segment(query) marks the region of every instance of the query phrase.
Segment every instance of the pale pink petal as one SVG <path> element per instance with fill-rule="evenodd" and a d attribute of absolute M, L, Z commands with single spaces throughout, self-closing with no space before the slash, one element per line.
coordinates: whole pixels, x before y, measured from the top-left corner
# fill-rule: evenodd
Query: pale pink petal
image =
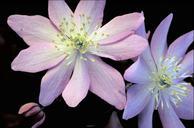
<path fill-rule="evenodd" d="M 12 69 L 15 71 L 20 71 L 29 72 L 33 73 L 45 70 L 51 68 L 56 65 L 60 62 L 65 58 L 65 56 L 64 52 L 57 50 L 53 44 L 45 43 L 40 43 L 42 44 L 34 45 L 33 45 L 26 49 L 21 51 L 18 55 L 14 60 L 11 65 Z"/>
<path fill-rule="evenodd" d="M 160 104 L 158 108 L 159 113 L 162 124 L 164 128 L 185 128 L 184 126 L 176 114 L 174 110 L 169 101 L 166 100 L 168 99 L 163 98 L 163 102 L 160 102 Z"/>
<path fill-rule="evenodd" d="M 152 123 L 153 119 L 152 121 L 154 110 L 155 105 L 155 101 L 154 97 L 152 98 L 151 98 L 147 105 L 141 113 L 139 114 L 138 119 L 138 127 L 141 128 L 152 128 Z"/>
<path fill-rule="evenodd" d="M 95 40 L 99 42 L 99 44 L 108 44 L 112 43 L 117 42 L 122 39 L 125 38 L 130 35 L 134 33 L 140 26 L 143 22 L 144 20 L 144 16 L 140 13 L 130 13 L 132 14 L 128 14 L 120 16 L 119 16 L 113 19 L 101 28 L 94 32 L 95 36 L 94 36 L 93 40 Z"/>
<path fill-rule="evenodd" d="M 151 73 L 150 75 L 150 71 L 149 69 L 142 58 L 138 58 L 138 60 L 134 63 L 125 71 L 124 75 L 124 79 L 130 82 L 135 83 L 147 83 L 151 81 L 149 77 L 150 77 Z"/>
<path fill-rule="evenodd" d="M 29 45 L 37 44 L 42 43 L 52 43 L 53 40 L 56 39 L 58 31 L 47 18 L 40 16 L 34 16 L 16 15 L 12 15 L 8 18 L 7 22 L 10 27 L 22 38 L 23 38 L 25 42 Z"/>
<path fill-rule="evenodd" d="M 63 20 L 64 22 L 64 17 L 67 21 L 71 20 L 71 19 L 73 15 L 73 13 L 64 0 L 49 0 L 48 5 L 48 7 L 49 17 L 54 24 L 59 28 L 60 28 L 60 24 L 61 24 Z"/>
<path fill-rule="evenodd" d="M 148 89 L 148 84 L 147 86 L 143 85 L 132 85 L 132 86 L 128 88 L 127 93 L 127 103 L 125 107 L 123 115 L 123 119 L 127 120 L 128 119 L 133 117 L 140 113 L 145 107 L 149 101 L 151 97 L 151 96 Z"/>
<path fill-rule="evenodd" d="M 114 60 L 126 60 L 130 58 L 135 57 L 142 53 L 148 45 L 147 40 L 137 35 L 134 35 L 130 36 L 121 41 L 116 43 L 110 44 L 99 45 L 96 49 L 90 49 L 91 53 L 98 55 L 98 56 L 110 58 Z"/>
<path fill-rule="evenodd" d="M 167 54 L 166 56 L 169 57 L 173 57 L 175 56 L 176 58 L 180 58 L 184 56 L 189 46 L 190 46 L 194 39 L 194 31 L 190 31 L 192 32 L 189 32 L 183 35 L 178 38 L 170 45 L 168 49 Z"/>
<path fill-rule="evenodd" d="M 85 30 L 86 28 L 86 32 L 90 33 L 89 34 L 99 27 L 101 27 L 101 25 L 103 18 L 103 14 L 106 0 L 80 0 L 80 1 L 75 11 L 75 19 L 76 21 L 78 26 L 80 27 L 85 23 L 86 25 Z M 86 22 L 89 21 L 89 23 Z"/>
<path fill-rule="evenodd" d="M 125 91 L 125 86 L 124 81 L 120 73 L 116 70 L 102 61 L 100 58 L 92 56 L 88 56 L 89 60 L 93 60 L 95 62 L 89 61 L 88 62 L 89 72 L 91 80 L 91 84 L 90 91 L 92 92 L 110 104 L 114 106 L 118 109 L 122 110 L 124 107 L 126 102 Z"/>
<path fill-rule="evenodd" d="M 191 50 L 191 51 L 187 53 L 183 59 L 183 61 L 179 64 L 180 68 L 179 74 L 181 75 L 184 74 L 188 74 L 186 75 L 190 74 L 189 75 L 193 73 L 194 73 L 194 50 Z"/>
<path fill-rule="evenodd" d="M 33 108 L 36 108 L 36 110 L 40 111 L 41 109 L 40 108 L 39 105 L 37 103 L 31 102 L 30 103 L 27 103 L 21 106 L 18 112 L 18 114 L 23 114 L 32 110 Z M 36 108 L 37 107 L 37 108 Z"/>
<path fill-rule="evenodd" d="M 153 34 L 151 41 L 151 48 L 152 54 L 157 65 L 159 65 L 160 62 L 160 58 L 161 60 L 164 56 L 167 50 L 167 36 L 168 32 L 172 19 L 173 15 L 171 14 L 167 16 L 159 25 L 156 29 L 154 33 Z"/>
<path fill-rule="evenodd" d="M 66 60 L 62 62 L 48 71 L 42 79 L 41 84 L 39 99 L 40 104 L 44 106 L 48 106 L 49 105 L 60 95 L 61 95 L 66 86 L 69 81 L 70 77 L 71 76 L 74 65 L 74 61 L 70 64 L 67 63 L 71 60 Z"/>
<path fill-rule="evenodd" d="M 73 74 L 69 82 L 63 92 L 62 95 L 66 103 L 71 107 L 76 107 L 86 96 L 89 88 L 90 82 L 90 77 L 88 73 L 88 67 L 86 63 L 83 61 L 86 61 L 82 59 L 81 60 L 79 56 L 76 61 L 76 62 Z"/>
<path fill-rule="evenodd" d="M 184 97 L 183 96 L 182 102 L 180 102 L 177 106 L 173 106 L 177 115 L 179 116 L 177 117 L 188 120 L 193 120 L 194 118 L 194 90 L 193 86 L 189 85 L 187 86 L 189 90 L 188 89 L 189 93 L 188 91 L 188 96 Z"/>

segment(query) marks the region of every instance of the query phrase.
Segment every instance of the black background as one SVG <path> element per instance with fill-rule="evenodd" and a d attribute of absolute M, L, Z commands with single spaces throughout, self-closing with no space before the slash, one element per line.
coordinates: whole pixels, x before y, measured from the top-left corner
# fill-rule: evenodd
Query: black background
<path fill-rule="evenodd" d="M 28 47 L 20 37 L 13 31 L 9 28 L 6 22 L 8 16 L 13 14 L 32 15 L 41 15 L 48 17 L 48 0 L 1 0 L 0 3 L 0 127 L 4 128 L 6 123 L 17 123 L 19 118 L 15 117 L 20 106 L 28 102 L 38 102 L 39 89 L 41 78 L 45 72 L 35 73 L 35 74 L 20 72 L 15 72 L 11 70 L 10 65 L 12 61 L 21 49 Z M 147 30 L 151 30 L 152 33 L 157 26 L 169 13 L 173 13 L 174 15 L 173 21 L 168 36 L 168 42 L 171 42 L 179 36 L 193 29 L 193 16 L 192 3 L 188 1 L 169 0 L 155 1 L 155 2 L 148 0 L 107 0 L 107 1 L 104 13 L 104 24 L 106 23 L 116 16 L 138 11 L 139 12 L 144 11 Z M 60 97 L 51 105 L 43 109 L 47 116 L 46 120 L 42 127 L 43 128 L 85 128 L 89 125 L 94 125 L 98 128 L 103 128 L 107 122 L 110 115 L 114 108 L 93 94 L 89 93 L 87 97 L 82 101 L 78 107 L 74 108 L 69 108 L 65 103 L 61 97 Z M 131 61 L 116 62 L 106 59 L 105 61 L 115 67 L 123 74 L 124 70 L 131 64 Z M 127 121 L 121 120 L 122 125 L 126 128 L 137 128 L 137 118 L 134 118 Z M 157 112 L 155 112 L 153 119 L 154 128 L 162 128 Z M 69 6 L 74 10 L 79 0 L 66 0 Z M 187 128 L 192 128 L 193 126 L 192 121 L 183 121 L 183 122 Z M 117 111 L 120 119 L 122 115 L 122 111 Z M 17 127 L 22 128 L 22 125 Z M 189 48 L 191 51 L 192 47 Z"/>

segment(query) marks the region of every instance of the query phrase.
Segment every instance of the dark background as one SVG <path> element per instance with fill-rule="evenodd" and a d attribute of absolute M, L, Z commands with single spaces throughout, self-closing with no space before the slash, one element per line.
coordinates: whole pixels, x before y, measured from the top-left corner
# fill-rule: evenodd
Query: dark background
<path fill-rule="evenodd" d="M 13 14 L 32 15 L 41 15 L 48 17 L 48 0 L 1 0 L 0 3 L 0 128 L 5 128 L 8 123 L 17 124 L 19 120 L 17 116 L 17 112 L 20 106 L 28 102 L 38 102 L 39 88 L 41 79 L 45 72 L 35 73 L 35 74 L 19 72 L 15 72 L 11 70 L 10 65 L 12 61 L 16 56 L 20 50 L 26 48 L 27 46 L 21 38 L 13 31 L 9 28 L 6 22 L 8 16 Z M 165 0 L 154 2 L 147 0 L 107 0 L 104 15 L 104 24 L 106 23 L 116 16 L 138 11 L 144 11 L 146 19 L 145 21 L 147 30 L 151 30 L 152 33 L 160 22 L 164 18 L 170 13 L 174 14 L 173 20 L 168 37 L 168 42 L 171 42 L 181 35 L 193 29 L 193 5 L 191 1 Z M 115 109 L 105 102 L 93 94 L 89 93 L 87 97 L 82 101 L 78 107 L 74 108 L 69 108 L 65 103 L 61 97 L 60 97 L 51 105 L 43 109 L 47 116 L 46 120 L 42 127 L 43 128 L 86 128 L 92 125 L 97 126 L 94 128 L 103 128 L 107 122 L 111 113 Z M 131 64 L 131 61 L 115 62 L 107 59 L 105 61 L 115 67 L 123 74 L 124 70 Z M 127 121 L 122 120 L 121 122 L 124 128 L 137 128 L 137 118 L 134 118 Z M 153 123 L 155 128 L 162 128 L 157 112 L 154 112 Z M 70 7 L 74 10 L 79 0 L 66 0 Z M 187 128 L 192 128 L 193 126 L 192 121 L 183 121 L 183 122 Z M 117 111 L 120 119 L 122 115 L 122 111 Z M 17 127 L 22 128 L 22 125 Z M 191 46 L 189 49 L 193 49 Z"/>

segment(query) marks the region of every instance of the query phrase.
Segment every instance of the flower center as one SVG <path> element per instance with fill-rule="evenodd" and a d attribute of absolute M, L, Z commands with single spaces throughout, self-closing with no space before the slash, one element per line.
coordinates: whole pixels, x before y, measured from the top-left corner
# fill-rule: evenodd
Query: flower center
<path fill-rule="evenodd" d="M 158 67 L 158 71 L 153 73 L 152 78 L 152 79 L 156 84 L 157 87 L 161 90 L 171 87 L 173 85 L 174 81 L 175 80 L 179 78 L 178 71 L 179 73 L 180 67 L 179 68 L 178 63 L 181 62 L 174 57 L 169 57 L 163 60 L 161 58 L 160 65 Z"/>
<path fill-rule="evenodd" d="M 161 92 L 168 92 L 164 94 L 166 95 L 167 93 L 172 103 L 173 103 L 176 105 L 181 102 L 183 97 L 187 96 L 188 92 L 188 88 L 184 85 L 186 85 L 189 83 L 181 82 L 181 83 L 179 82 L 180 76 L 179 74 L 180 68 L 178 65 L 180 61 L 174 57 L 170 57 L 160 61 L 162 62 L 160 64 L 158 67 L 158 71 L 157 72 L 153 72 L 152 78 L 153 84 L 154 82 L 152 89 L 151 87 L 151 91 L 155 98 L 155 108 L 157 109 L 160 102 L 163 102 L 161 98 Z"/>
<path fill-rule="evenodd" d="M 170 87 L 172 83 L 171 79 L 167 76 L 169 75 L 163 74 L 159 76 L 159 78 L 158 85 L 160 89 L 162 89 Z"/>
<path fill-rule="evenodd" d="M 80 15 L 80 22 L 79 27 L 74 21 L 74 19 L 73 14 L 70 19 L 68 19 L 64 18 L 59 26 L 59 31 L 60 31 L 57 35 L 57 39 L 52 41 L 55 43 L 55 47 L 59 50 L 61 50 L 65 52 L 67 54 L 71 54 L 76 51 L 77 51 L 82 54 L 86 53 L 87 52 L 89 47 L 92 46 L 96 47 L 98 44 L 92 40 L 88 34 L 88 29 L 90 24 L 90 20 L 91 18 L 86 16 L 84 14 Z"/>
<path fill-rule="evenodd" d="M 87 52 L 88 47 L 94 43 L 90 40 L 90 41 L 81 36 L 77 36 L 79 37 L 76 37 L 72 39 L 71 40 L 73 44 L 73 48 L 77 50 L 78 51 L 83 54 Z"/>

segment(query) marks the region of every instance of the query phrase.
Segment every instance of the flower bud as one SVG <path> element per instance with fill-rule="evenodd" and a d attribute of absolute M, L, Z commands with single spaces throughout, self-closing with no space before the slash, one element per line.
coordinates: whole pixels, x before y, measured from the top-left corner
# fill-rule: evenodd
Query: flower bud
<path fill-rule="evenodd" d="M 23 115 L 27 120 L 33 124 L 32 128 L 37 128 L 44 122 L 45 118 L 45 114 L 37 103 L 35 103 L 31 102 L 31 103 L 24 104 L 24 105 L 20 107 L 18 114 Z"/>

